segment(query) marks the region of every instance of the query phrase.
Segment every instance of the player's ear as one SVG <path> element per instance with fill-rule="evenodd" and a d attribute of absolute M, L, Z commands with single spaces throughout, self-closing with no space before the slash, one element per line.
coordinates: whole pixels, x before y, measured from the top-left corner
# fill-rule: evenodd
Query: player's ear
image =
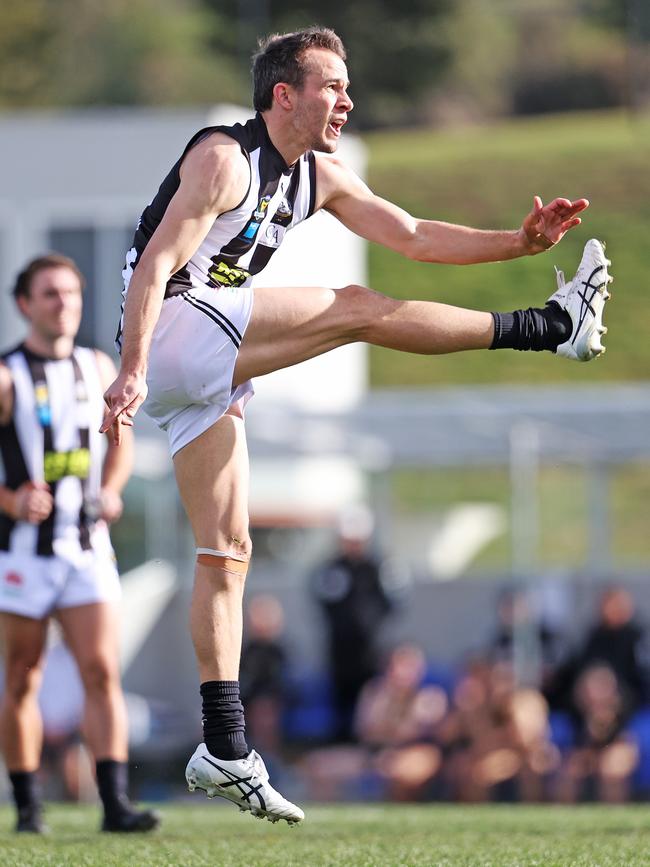
<path fill-rule="evenodd" d="M 294 104 L 293 97 L 293 88 L 288 84 L 280 82 L 275 85 L 273 89 L 273 93 L 274 101 L 277 102 L 280 107 L 286 110 L 291 110 Z"/>

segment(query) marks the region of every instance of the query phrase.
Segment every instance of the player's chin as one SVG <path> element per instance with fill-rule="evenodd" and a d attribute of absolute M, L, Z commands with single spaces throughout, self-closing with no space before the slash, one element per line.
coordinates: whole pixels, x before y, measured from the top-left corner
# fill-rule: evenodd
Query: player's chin
<path fill-rule="evenodd" d="M 338 140 L 331 140 L 325 137 L 317 143 L 313 145 L 311 149 L 318 152 L 330 153 L 335 153 L 337 149 L 338 145 Z"/>

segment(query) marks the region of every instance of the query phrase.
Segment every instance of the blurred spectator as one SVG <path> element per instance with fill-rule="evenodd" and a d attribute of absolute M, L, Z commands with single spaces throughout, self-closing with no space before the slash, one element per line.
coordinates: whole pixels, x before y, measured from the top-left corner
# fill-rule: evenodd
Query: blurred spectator
<path fill-rule="evenodd" d="M 648 651 L 646 630 L 635 619 L 634 601 L 628 591 L 620 587 L 610 587 L 602 593 L 599 604 L 598 618 L 579 647 L 558 670 L 556 675 L 548 690 L 547 695 L 553 707 L 567 710 L 579 718 L 575 703 L 575 686 L 582 673 L 593 666 L 605 665 L 611 669 L 618 682 L 624 708 L 623 713 L 626 719 L 647 699 L 648 675 L 647 661 Z"/>
<path fill-rule="evenodd" d="M 404 644 L 397 647 L 391 654 L 384 674 L 368 682 L 361 693 L 356 716 L 356 728 L 360 743 L 376 751 L 375 765 L 387 785 L 386 795 L 392 800 L 416 800 L 425 793 L 428 785 L 439 772 L 442 761 L 442 752 L 434 740 L 435 730 L 447 711 L 447 696 L 439 686 L 424 684 L 427 666 L 424 652 L 416 645 Z"/>
<path fill-rule="evenodd" d="M 572 708 L 576 729 L 576 743 L 566 756 L 558 783 L 558 796 L 561 801 L 572 802 L 588 797 L 611 803 L 622 803 L 629 799 L 632 775 L 639 761 L 639 752 L 636 742 L 624 731 L 630 712 L 621 683 L 610 665 L 593 664 L 582 671 L 576 679 L 572 694 Z"/>
<path fill-rule="evenodd" d="M 618 802 L 628 798 L 632 774 L 638 763 L 638 749 L 625 730 L 630 719 L 646 700 L 648 683 L 646 634 L 644 628 L 636 622 L 634 601 L 628 591 L 621 587 L 609 587 L 600 597 L 598 617 L 582 644 L 560 669 L 549 693 L 553 705 L 568 712 L 573 723 L 575 736 L 575 747 L 568 756 L 560 783 L 559 795 L 562 800 L 573 801 L 592 794 L 606 801 Z"/>
<path fill-rule="evenodd" d="M 378 673 L 380 663 L 382 628 L 394 605 L 382 561 L 369 549 L 374 526 L 373 515 L 364 507 L 358 506 L 343 512 L 338 523 L 338 552 L 317 570 L 312 581 L 312 591 L 324 617 L 327 634 L 328 663 L 337 717 L 336 741 L 341 742 L 354 740 L 352 720 L 360 692 L 366 682 Z"/>
<path fill-rule="evenodd" d="M 495 664 L 478 657 L 470 663 L 453 691 L 451 711 L 441 727 L 440 734 L 446 749 L 445 775 L 448 787 L 447 795 L 453 799 L 468 802 L 480 802 L 497 799 L 538 801 L 546 799 L 548 780 L 559 764 L 559 752 L 550 741 L 547 704 L 541 693 L 533 688 L 516 688 L 511 664 L 500 662 Z"/>
<path fill-rule="evenodd" d="M 501 592 L 497 605 L 497 626 L 487 648 L 488 654 L 492 662 L 514 662 L 517 640 L 532 640 L 533 644 L 532 648 L 527 646 L 528 652 L 534 653 L 539 665 L 539 681 L 544 686 L 552 677 L 562 656 L 563 644 L 561 636 L 540 618 L 533 609 L 529 592 L 520 588 L 507 588 Z"/>
<path fill-rule="evenodd" d="M 240 670 L 240 686 L 242 701 L 246 709 L 247 728 L 251 741 L 260 749 L 277 754 L 282 742 L 281 724 L 286 695 L 287 653 L 283 642 L 284 622 L 284 612 L 277 598 L 269 594 L 258 594 L 251 599 L 246 610 L 246 620 Z"/>

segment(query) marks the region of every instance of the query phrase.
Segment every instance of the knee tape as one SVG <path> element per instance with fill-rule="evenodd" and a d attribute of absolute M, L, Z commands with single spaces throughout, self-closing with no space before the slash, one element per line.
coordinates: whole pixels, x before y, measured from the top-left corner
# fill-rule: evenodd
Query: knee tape
<path fill-rule="evenodd" d="M 202 565 L 211 568 L 221 569 L 228 572 L 245 575 L 248 569 L 248 560 L 240 557 L 213 549 L 207 548 L 197 548 L 197 562 Z"/>

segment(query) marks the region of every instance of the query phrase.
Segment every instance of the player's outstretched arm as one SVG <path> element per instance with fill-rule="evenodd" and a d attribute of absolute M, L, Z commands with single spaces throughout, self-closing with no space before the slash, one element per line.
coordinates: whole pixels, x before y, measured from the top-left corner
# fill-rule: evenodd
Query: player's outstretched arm
<path fill-rule="evenodd" d="M 317 159 L 317 207 L 323 207 L 334 215 L 350 229 L 368 240 L 381 244 L 414 260 L 448 264 L 469 264 L 504 260 L 540 253 L 555 245 L 567 231 L 582 222 L 578 214 L 590 205 L 586 199 L 571 200 L 563 198 L 554 199 L 550 204 L 544 205 L 539 197 L 535 195 L 532 210 L 524 219 L 521 227 L 516 230 L 484 230 L 433 220 L 418 219 L 394 204 L 376 195 L 341 161 L 318 154 Z"/>
<path fill-rule="evenodd" d="M 146 379 L 148 354 L 154 329 L 159 317 L 166 285 L 171 276 L 186 264 L 198 248 L 218 215 L 234 207 L 244 195 L 249 182 L 249 167 L 237 143 L 224 135 L 214 135 L 188 153 L 181 169 L 181 183 L 134 270 L 125 302 L 120 373 L 103 395 L 109 410 L 99 431 L 111 432 L 115 443 L 120 444 L 122 425 L 131 426 L 134 415 L 145 400 L 147 392 Z"/>

